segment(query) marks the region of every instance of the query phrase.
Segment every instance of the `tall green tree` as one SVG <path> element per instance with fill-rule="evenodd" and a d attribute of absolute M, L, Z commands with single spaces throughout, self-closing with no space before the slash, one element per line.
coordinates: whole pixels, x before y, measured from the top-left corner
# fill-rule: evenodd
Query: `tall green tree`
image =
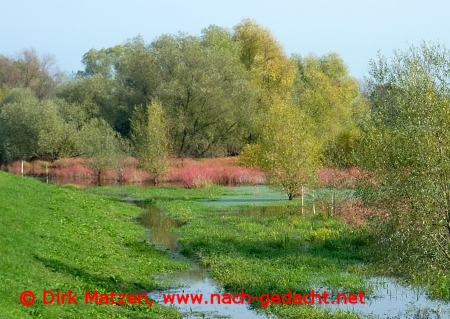
<path fill-rule="evenodd" d="M 132 132 L 132 139 L 135 152 L 139 161 L 139 165 L 144 169 L 153 173 L 155 185 L 158 183 L 158 178 L 166 172 L 168 168 L 168 163 L 170 147 L 170 142 L 168 136 L 168 129 L 167 120 L 161 103 L 153 100 L 145 109 L 141 107 L 136 108 L 131 122 Z"/>
<path fill-rule="evenodd" d="M 238 56 L 229 51 L 224 43 L 232 46 L 232 42 L 227 42 L 226 34 L 222 33 L 222 44 L 213 41 L 211 32 L 207 32 L 203 40 L 198 38 L 181 34 L 177 36 L 162 36 L 152 43 L 151 48 L 155 58 L 154 62 L 157 67 L 157 72 L 154 76 L 158 82 L 153 96 L 162 102 L 170 123 L 170 132 L 173 142 L 175 152 L 180 156 L 204 157 L 209 156 L 226 155 L 230 147 L 240 149 L 245 143 L 247 124 L 252 113 L 252 92 L 249 87 L 247 75 L 239 60 Z"/>
<path fill-rule="evenodd" d="M 449 269 L 450 263 L 450 111 L 450 51 L 442 45 L 430 43 L 422 43 L 419 47 L 411 46 L 407 51 L 396 51 L 391 60 L 381 56 L 371 62 L 368 83 L 373 121 L 364 137 L 361 165 L 375 176 L 375 182 L 370 183 L 364 194 L 367 202 L 384 216 L 375 225 L 379 234 L 378 242 L 388 257 L 393 268 L 398 270 L 406 265 L 419 271 L 431 271 Z"/>
<path fill-rule="evenodd" d="M 292 92 L 293 103 L 308 116 L 312 124 L 312 132 L 322 141 L 325 164 L 333 166 L 350 166 L 355 163 L 352 155 L 355 143 L 358 139 L 360 134 L 358 125 L 359 119 L 366 108 L 364 101 L 359 95 L 359 86 L 357 81 L 349 75 L 348 70 L 341 57 L 335 53 L 330 53 L 321 57 L 310 55 L 303 57 L 294 54 L 294 59 L 297 64 L 298 71 Z"/>
<path fill-rule="evenodd" d="M 296 108 L 288 104 L 277 104 L 270 108 L 264 121 L 259 147 L 260 154 L 258 157 L 261 161 L 261 165 L 268 173 L 270 184 L 277 186 L 281 186 L 287 194 L 290 201 L 299 194 L 302 186 L 306 186 L 315 181 L 320 165 L 320 149 L 318 141 L 311 132 L 307 117 Z"/>
<path fill-rule="evenodd" d="M 353 125 L 353 106 L 359 95 L 359 90 L 357 81 L 348 74 L 348 70 L 343 61 L 336 53 L 331 53 L 322 57 L 318 57 L 314 55 L 310 55 L 304 58 L 298 55 L 294 57 L 299 71 L 296 80 L 293 92 L 294 103 L 313 121 L 316 134 L 327 140 L 331 139 L 338 135 L 341 131 Z"/>

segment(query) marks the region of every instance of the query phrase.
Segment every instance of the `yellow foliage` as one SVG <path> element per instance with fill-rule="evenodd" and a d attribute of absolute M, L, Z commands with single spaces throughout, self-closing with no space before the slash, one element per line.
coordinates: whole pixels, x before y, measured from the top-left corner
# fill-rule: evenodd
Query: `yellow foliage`
<path fill-rule="evenodd" d="M 253 86 L 261 91 L 263 102 L 266 105 L 285 100 L 289 95 L 297 73 L 297 69 L 294 61 L 284 54 L 282 46 L 277 42 L 269 30 L 261 26 L 254 21 L 249 19 L 245 19 L 235 27 L 236 38 L 241 47 L 241 60 L 250 73 L 251 82 Z"/>
<path fill-rule="evenodd" d="M 320 145 L 317 139 L 310 131 L 310 126 L 308 122 L 308 118 L 296 108 L 288 104 L 279 103 L 270 107 L 263 125 L 261 141 L 261 157 L 262 167 L 268 171 L 269 179 L 273 184 L 282 186 L 286 191 L 290 198 L 297 195 L 302 185 L 306 185 L 316 178 L 318 169 L 320 165 L 319 159 L 320 149 Z"/>
<path fill-rule="evenodd" d="M 242 165 L 249 167 L 260 167 L 261 165 L 261 160 L 262 152 L 261 145 L 259 144 L 247 144 L 243 149 L 239 157 L 239 164 Z"/>

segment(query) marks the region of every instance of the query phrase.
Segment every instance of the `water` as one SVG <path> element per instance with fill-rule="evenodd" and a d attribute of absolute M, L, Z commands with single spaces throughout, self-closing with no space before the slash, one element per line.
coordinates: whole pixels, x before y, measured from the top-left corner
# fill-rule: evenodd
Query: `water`
<path fill-rule="evenodd" d="M 430 300 L 427 295 L 425 288 L 419 287 L 414 288 L 401 285 L 395 279 L 391 278 L 374 277 L 369 279 L 366 283 L 374 287 L 374 292 L 368 297 L 364 297 L 365 304 L 359 303 L 353 305 L 337 304 L 321 305 L 330 309 L 335 309 L 350 310 L 362 313 L 367 318 L 381 318 L 404 319 L 408 318 L 415 319 L 439 319 L 450 318 L 450 304 L 439 300 Z M 319 289 L 316 291 L 320 292 L 325 290 L 330 293 L 330 290 L 324 289 Z"/>
<path fill-rule="evenodd" d="M 149 230 L 150 239 L 155 245 L 161 249 L 168 250 L 173 259 L 189 262 L 191 269 L 158 276 L 155 280 L 164 285 L 169 285 L 174 288 L 158 291 L 152 291 L 148 293 L 148 296 L 160 304 L 164 304 L 163 298 L 163 294 L 203 294 L 204 299 L 201 304 L 189 302 L 180 304 L 172 305 L 186 318 L 239 318 L 258 319 L 269 318 L 262 314 L 258 314 L 250 309 L 245 304 L 218 304 L 216 298 L 214 303 L 210 303 L 210 294 L 224 294 L 223 289 L 215 282 L 207 276 L 206 270 L 202 268 L 197 264 L 183 256 L 179 252 L 179 247 L 177 243 L 178 236 L 175 230 L 183 225 L 178 221 L 167 217 L 161 210 L 154 206 L 138 204 L 147 210 L 137 220 Z"/>
<path fill-rule="evenodd" d="M 149 297 L 163 305 L 162 293 L 179 294 L 204 294 L 204 301 L 201 305 L 191 303 L 172 305 L 182 314 L 183 318 L 240 318 L 259 319 L 268 317 L 262 314 L 257 313 L 246 306 L 237 304 L 225 305 L 211 304 L 209 298 L 210 294 L 224 294 L 223 289 L 207 275 L 206 271 L 193 261 L 183 256 L 179 252 L 177 228 L 184 226 L 180 221 L 169 218 L 158 208 L 150 205 L 145 206 L 139 205 L 147 210 L 137 220 L 149 230 L 150 240 L 159 248 L 168 251 L 172 258 L 190 263 L 191 269 L 163 275 L 155 278 L 160 284 L 175 288 L 158 291 L 152 291 L 148 293 Z M 338 309 L 355 311 L 361 313 L 364 318 L 417 319 L 439 319 L 450 318 L 450 304 L 445 302 L 430 300 L 424 288 L 413 288 L 404 286 L 391 278 L 370 278 L 367 284 L 374 287 L 374 293 L 369 297 L 364 298 L 365 304 L 358 303 L 354 305 L 346 304 L 340 304 L 318 305 L 334 310 Z M 263 218 L 278 215 L 291 214 L 295 207 L 254 207 L 235 213 L 250 216 L 257 216 Z M 324 288 L 314 290 L 318 292 L 325 291 L 332 294 L 331 290 Z"/>

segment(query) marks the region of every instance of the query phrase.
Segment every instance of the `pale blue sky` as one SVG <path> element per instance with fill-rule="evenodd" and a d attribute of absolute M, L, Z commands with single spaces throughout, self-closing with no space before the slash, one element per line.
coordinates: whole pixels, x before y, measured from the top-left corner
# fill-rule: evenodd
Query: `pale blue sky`
<path fill-rule="evenodd" d="M 211 1 L 201 0 L 184 1 L 178 0 L 155 1 L 135 0 L 0 0 L 0 54 L 12 55 L 24 48 L 34 47 L 40 54 L 49 53 L 55 56 L 61 69 L 70 72 L 82 69 L 81 58 L 90 48 L 110 47 L 140 34 L 147 43 L 165 33 L 176 33 L 180 30 L 197 36 L 201 30 L 211 24 L 231 28 L 245 18 L 251 18 L 270 29 L 288 54 L 297 53 L 304 55 L 311 53 L 321 55 L 333 51 L 341 55 L 353 76 L 360 78 L 367 74 L 367 66 L 370 59 L 375 58 L 379 49 L 383 55 L 391 55 L 394 49 L 406 49 L 410 44 L 417 45 L 423 40 L 437 41 L 450 49 L 450 0 L 291 0 Z"/>

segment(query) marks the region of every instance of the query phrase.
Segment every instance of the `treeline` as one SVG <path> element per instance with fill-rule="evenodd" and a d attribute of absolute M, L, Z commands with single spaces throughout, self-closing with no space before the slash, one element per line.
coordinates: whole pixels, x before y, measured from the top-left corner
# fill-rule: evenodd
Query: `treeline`
<path fill-rule="evenodd" d="M 240 154 L 246 144 L 256 145 L 264 133 L 264 124 L 272 106 L 284 104 L 302 113 L 301 122 L 294 118 L 295 125 L 305 130 L 320 144 L 321 160 L 325 162 L 338 160 L 341 165 L 353 165 L 349 149 L 352 140 L 358 136 L 357 122 L 364 116 L 367 107 L 361 98 L 357 81 L 350 76 L 343 60 L 334 52 L 321 57 L 311 55 L 304 57 L 299 55 L 287 56 L 270 31 L 251 20 L 244 20 L 231 30 L 215 26 L 204 29 L 199 37 L 182 33 L 175 35 L 163 35 L 148 44 L 140 36 L 110 48 L 92 49 L 81 58 L 85 69 L 72 76 L 62 75 L 49 56 L 40 58 L 34 50 L 25 50 L 15 57 L 0 56 L 0 159 L 6 161 L 41 159 L 50 161 L 63 157 L 83 156 L 97 159 L 99 167 L 109 165 L 121 154 L 150 157 L 150 153 L 181 157 L 214 157 Z M 151 150 L 145 140 L 166 145 L 165 149 Z M 156 127 L 162 120 L 165 125 L 159 125 L 159 131 L 148 129 L 149 125 Z M 151 104 L 160 105 L 161 112 L 151 111 L 159 109 Z M 294 141 L 289 147 L 296 148 Z"/>

